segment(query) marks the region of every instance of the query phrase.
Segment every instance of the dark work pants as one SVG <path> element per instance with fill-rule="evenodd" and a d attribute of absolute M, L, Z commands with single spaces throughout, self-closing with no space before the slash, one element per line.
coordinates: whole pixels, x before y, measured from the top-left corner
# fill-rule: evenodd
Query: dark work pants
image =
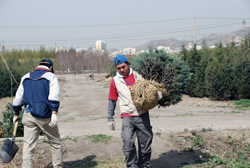
<path fill-rule="evenodd" d="M 125 156 L 125 158 L 126 164 L 128 168 L 147 168 L 150 166 L 151 150 L 151 146 L 153 135 L 152 128 L 150 124 L 149 114 L 148 112 L 144 114 L 145 115 L 134 117 L 123 117 L 122 120 L 122 129 L 121 136 L 123 140 L 123 147 L 122 149 Z M 134 143 L 137 136 L 138 142 L 138 159 L 137 157 L 136 148 Z"/>

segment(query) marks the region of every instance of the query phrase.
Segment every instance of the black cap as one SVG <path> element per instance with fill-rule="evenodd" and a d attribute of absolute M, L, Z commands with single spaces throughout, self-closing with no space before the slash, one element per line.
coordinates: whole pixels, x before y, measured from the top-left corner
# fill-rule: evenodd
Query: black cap
<path fill-rule="evenodd" d="M 39 65 L 43 65 L 48 67 L 49 69 L 52 65 L 53 66 L 53 62 L 49 59 L 42 59 L 39 64 Z M 51 72 L 54 73 L 53 67 L 52 67 Z"/>

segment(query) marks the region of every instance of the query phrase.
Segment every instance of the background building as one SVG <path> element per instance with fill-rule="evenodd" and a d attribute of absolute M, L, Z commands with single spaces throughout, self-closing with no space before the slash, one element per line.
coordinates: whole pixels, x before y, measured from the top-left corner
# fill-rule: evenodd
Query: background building
<path fill-rule="evenodd" d="M 120 54 L 127 56 L 135 56 L 136 52 L 136 48 L 135 48 L 128 47 L 124 48 L 120 50 L 113 52 L 109 54 L 109 57 L 116 57 L 118 55 L 122 55 Z"/>
<path fill-rule="evenodd" d="M 99 40 L 97 41 L 96 42 L 96 49 L 98 50 L 102 50 L 106 51 L 106 42 L 104 41 Z"/>

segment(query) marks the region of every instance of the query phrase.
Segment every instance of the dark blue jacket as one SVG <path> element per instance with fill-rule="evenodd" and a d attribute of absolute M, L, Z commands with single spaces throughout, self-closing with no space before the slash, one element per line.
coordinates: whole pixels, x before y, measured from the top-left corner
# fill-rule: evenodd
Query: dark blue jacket
<path fill-rule="evenodd" d="M 52 113 L 52 111 L 58 111 L 58 110 L 60 103 L 59 96 L 60 98 L 60 90 L 58 80 L 56 76 L 53 73 L 49 72 L 48 68 L 45 66 L 38 66 L 35 70 L 34 72 L 31 72 L 23 76 L 20 84 L 18 90 L 17 90 L 15 99 L 13 101 L 13 108 L 16 114 L 17 113 L 21 110 L 22 105 L 26 106 L 25 107 L 25 110 L 30 112 L 34 117 L 41 118 L 50 118 Z"/>

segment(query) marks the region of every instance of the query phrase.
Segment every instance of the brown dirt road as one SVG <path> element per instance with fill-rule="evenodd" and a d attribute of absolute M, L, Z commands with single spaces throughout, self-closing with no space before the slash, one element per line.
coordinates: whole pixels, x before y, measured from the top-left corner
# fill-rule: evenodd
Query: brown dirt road
<path fill-rule="evenodd" d="M 117 105 L 115 118 L 116 126 L 116 131 L 109 130 L 107 123 L 107 107 L 109 87 L 109 82 L 87 82 L 87 75 L 63 75 L 58 77 L 62 85 L 61 90 L 61 107 L 59 113 L 59 126 L 62 137 L 67 136 L 79 136 L 93 134 L 99 134 L 101 133 L 118 137 L 120 136 L 121 126 L 121 120 L 119 117 L 119 109 Z M 155 108 L 150 111 L 151 123 L 154 132 L 163 132 L 167 133 L 172 132 L 180 132 L 186 130 L 200 130 L 203 128 L 212 128 L 213 130 L 230 129 L 241 129 L 250 128 L 249 118 L 250 114 L 250 110 L 240 110 L 233 108 L 234 106 L 232 102 L 227 102 L 211 101 L 207 98 L 191 98 L 184 95 L 183 97 L 183 101 L 176 105 L 165 108 Z M 99 75 L 95 75 L 96 80 L 104 78 L 103 74 Z"/>

